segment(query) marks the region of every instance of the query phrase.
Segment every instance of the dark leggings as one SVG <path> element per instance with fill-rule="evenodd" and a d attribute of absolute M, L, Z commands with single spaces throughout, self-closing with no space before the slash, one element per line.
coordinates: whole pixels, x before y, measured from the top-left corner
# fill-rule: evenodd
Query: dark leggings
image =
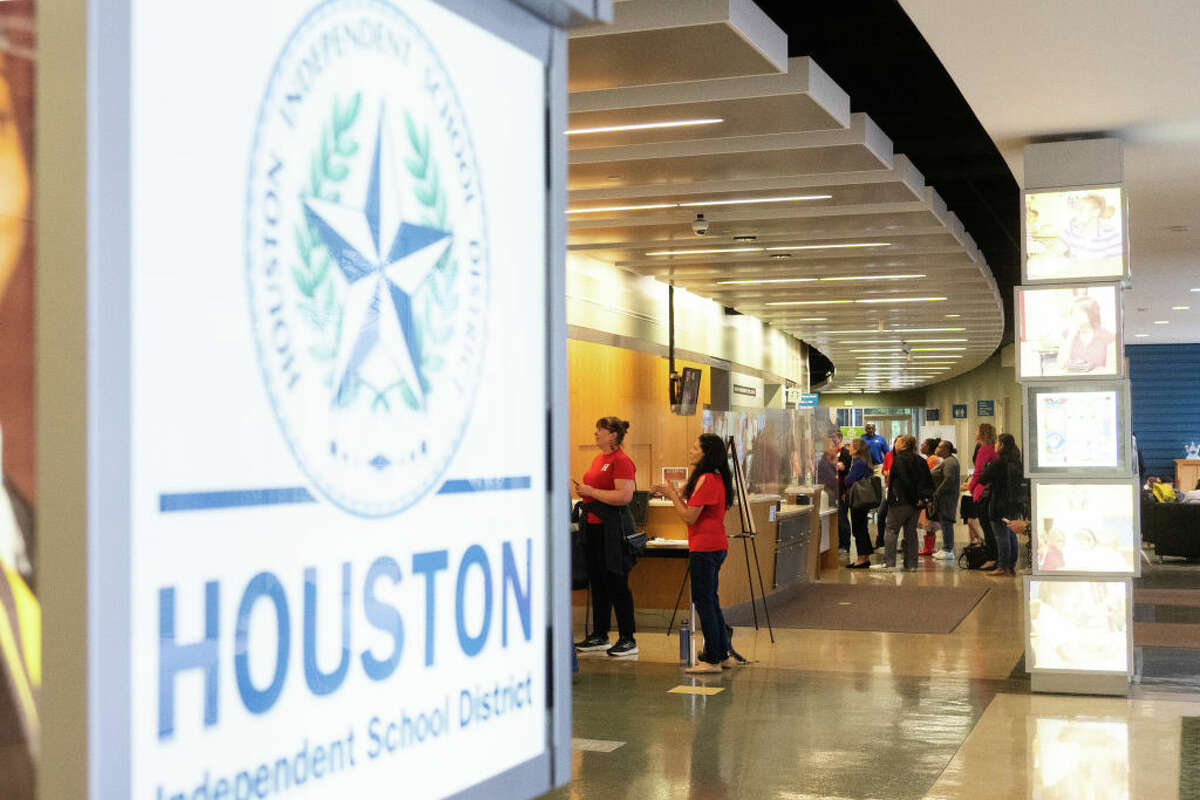
<path fill-rule="evenodd" d="M 874 552 L 868 526 L 868 515 L 870 508 L 855 509 L 851 508 L 849 512 L 850 521 L 857 552 L 859 558 L 870 556 Z"/>
<path fill-rule="evenodd" d="M 604 524 L 587 523 L 587 560 L 593 612 L 593 633 L 604 636 L 609 634 L 611 613 L 615 610 L 620 639 L 632 639 L 635 633 L 634 616 L 634 600 L 625 574 L 608 570 L 605 565 Z"/>

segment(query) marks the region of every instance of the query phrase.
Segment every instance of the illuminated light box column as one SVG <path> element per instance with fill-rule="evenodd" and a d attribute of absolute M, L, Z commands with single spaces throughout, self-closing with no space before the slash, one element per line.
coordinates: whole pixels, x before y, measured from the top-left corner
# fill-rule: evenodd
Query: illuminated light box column
<path fill-rule="evenodd" d="M 38 314 L 77 335 L 56 357 L 88 368 L 86 384 L 53 372 L 40 388 L 64 420 L 86 419 L 75 441 L 47 437 L 46 461 L 75 467 L 84 475 L 48 486 L 46 505 L 76 511 L 50 528 L 47 707 L 40 789 L 44 798 L 386 797 L 531 798 L 568 782 L 570 771 L 570 645 L 565 322 L 566 34 L 562 26 L 612 16 L 607 0 L 320 0 L 171 4 L 70 0 L 59 10 L 78 25 L 47 42 L 46 124 L 64 167 L 46 181 L 79 187 L 63 204 L 80 249 L 48 272 Z M 69 110 L 58 93 L 71 70 L 89 102 Z M 84 304 L 87 315 L 57 313 Z"/>
<path fill-rule="evenodd" d="M 1129 281 L 1128 209 L 1123 186 L 1123 159 L 1120 141 L 1105 139 L 1026 146 L 1021 285 L 1014 291 L 1018 380 L 1023 384 L 1025 473 L 1031 480 L 1031 520 L 1032 574 L 1025 578 L 1026 661 L 1033 691 L 1125 695 L 1133 673 L 1132 578 L 1140 574 L 1139 487 L 1136 480 L 1130 421 L 1129 384 L 1124 370 L 1122 293 Z"/>

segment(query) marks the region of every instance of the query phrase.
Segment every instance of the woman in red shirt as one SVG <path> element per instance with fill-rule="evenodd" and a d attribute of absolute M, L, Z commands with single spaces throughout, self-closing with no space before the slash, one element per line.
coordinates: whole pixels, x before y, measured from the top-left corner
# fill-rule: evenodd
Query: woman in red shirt
<path fill-rule="evenodd" d="M 634 602 L 627 578 L 630 566 L 625 545 L 618 526 L 608 526 L 594 513 L 588 513 L 586 539 L 588 570 L 593 609 L 593 633 L 575 646 L 580 651 L 606 650 L 611 657 L 636 656 L 638 650 L 634 635 Z M 593 439 L 601 452 L 594 459 L 582 482 L 574 482 L 575 493 L 586 502 L 596 502 L 615 507 L 626 506 L 631 502 L 635 489 L 635 465 L 620 447 L 629 428 L 629 422 L 610 415 L 597 421 Z M 610 617 L 614 610 L 617 618 L 619 637 L 615 645 L 609 646 Z"/>
<path fill-rule="evenodd" d="M 969 533 L 972 543 L 983 542 L 992 554 L 996 552 L 995 538 L 990 525 L 981 525 L 980 520 L 987 520 L 987 500 L 985 493 L 987 488 L 980 480 L 987 465 L 997 459 L 996 443 L 997 435 L 994 425 L 988 423 L 979 423 L 976 439 L 977 445 L 974 456 L 972 476 L 963 488 L 972 495 L 965 514 Z M 992 569 L 995 565 L 994 558 L 981 565 L 980 569 Z"/>
<path fill-rule="evenodd" d="M 686 669 L 690 673 L 719 673 L 723 667 L 733 667 L 735 662 L 730 653 L 730 642 L 718 595 L 718 574 L 728 549 L 724 520 L 726 510 L 732 503 L 732 476 L 729 468 L 724 442 L 715 434 L 705 433 L 693 443 L 689 456 L 694 466 L 682 495 L 671 484 L 663 483 L 654 487 L 655 491 L 673 502 L 677 513 L 688 526 L 689 563 L 692 600 L 696 607 L 704 637 L 704 649 L 696 665 Z"/>

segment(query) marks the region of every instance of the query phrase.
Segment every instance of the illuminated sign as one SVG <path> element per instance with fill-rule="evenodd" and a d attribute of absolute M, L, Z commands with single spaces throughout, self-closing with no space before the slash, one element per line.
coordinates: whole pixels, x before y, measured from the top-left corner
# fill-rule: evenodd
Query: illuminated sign
<path fill-rule="evenodd" d="M 1122 332 L 1121 295 L 1116 285 L 1081 285 L 1073 287 L 1017 288 L 1015 298 L 1019 380 L 1034 380 L 1046 377 L 1114 377 L 1121 374 L 1123 363 L 1121 340 Z"/>
<path fill-rule="evenodd" d="M 1124 477 L 1133 473 L 1130 453 L 1128 388 L 1126 383 L 1096 382 L 1082 385 L 1056 384 L 1033 384 L 1025 386 L 1026 396 L 1025 411 L 1028 417 L 1025 429 L 1028 473 L 1038 475 L 1072 475 L 1080 477 Z"/>
<path fill-rule="evenodd" d="M 1028 667 L 1031 672 L 1064 671 L 1127 674 L 1132 664 L 1131 625 L 1131 583 L 1127 580 L 1109 580 L 1027 577 L 1026 582 L 1028 600 L 1026 620 Z"/>
<path fill-rule="evenodd" d="M 1121 187 L 1109 187 L 1079 190 L 1027 192 L 1024 196 L 1025 207 L 1024 236 L 1025 263 L 1024 278 L 1026 282 L 1075 280 L 1118 280 L 1127 274 L 1126 258 L 1125 211 Z"/>
<path fill-rule="evenodd" d="M 127 758 L 128 796 L 159 798 L 306 796 L 448 796 L 549 756 L 547 634 L 550 604 L 547 464 L 548 328 L 547 69 L 540 58 L 429 0 L 331 0 L 302 6 L 218 3 L 188 16 L 186 36 L 175 13 L 152 5 L 133 5 L 130 248 L 130 363 L 128 579 L 128 738 L 101 741 L 101 758 Z"/>
<path fill-rule="evenodd" d="M 1076 481 L 1062 479 L 1035 481 L 1033 485 L 1033 534 L 1035 569 L 1038 573 L 1090 573 L 1136 575 L 1139 567 L 1139 505 L 1135 483 L 1131 481 Z"/>

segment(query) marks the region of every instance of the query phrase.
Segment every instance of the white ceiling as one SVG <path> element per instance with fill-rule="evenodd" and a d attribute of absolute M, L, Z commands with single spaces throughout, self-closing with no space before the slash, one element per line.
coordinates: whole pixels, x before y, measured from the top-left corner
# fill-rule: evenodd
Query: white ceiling
<path fill-rule="evenodd" d="M 850 114 L 850 98 L 809 58 L 777 59 L 787 39 L 749 0 L 631 0 L 615 4 L 613 27 L 571 32 L 570 130 L 683 119 L 720 119 L 724 122 L 678 128 L 582 134 L 569 136 L 569 249 L 680 287 L 766 321 L 817 346 L 834 361 L 838 374 L 829 388 L 903 388 L 939 382 L 977 366 L 993 352 L 1003 333 L 1003 310 L 994 279 L 971 237 L 908 159 L 893 152 L 891 139 L 864 114 Z M 707 236 L 693 234 L 691 222 L 701 212 L 711 223 Z M 680 40 L 704 55 L 700 61 L 677 58 Z M 744 201 L 812 195 L 827 198 L 749 203 Z"/>
<path fill-rule="evenodd" d="M 1022 184 L 1022 148 L 1030 142 L 1098 132 L 1116 136 L 1125 142 L 1125 180 L 1130 200 L 1132 288 L 1125 296 L 1125 340 L 1131 344 L 1200 342 L 1200 290 L 1200 257 L 1200 2 L 1196 0 L 1051 0 L 899 0 L 939 58 Z M 1171 306 L 1191 306 L 1187 311 L 1173 311 Z"/>

